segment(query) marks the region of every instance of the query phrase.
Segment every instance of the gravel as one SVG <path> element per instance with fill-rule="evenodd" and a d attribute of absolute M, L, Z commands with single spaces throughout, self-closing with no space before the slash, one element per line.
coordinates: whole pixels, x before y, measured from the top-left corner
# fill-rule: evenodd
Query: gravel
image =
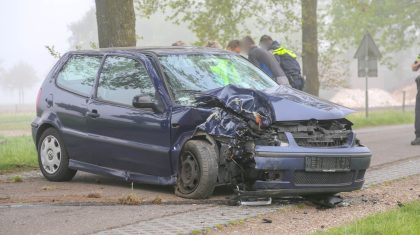
<path fill-rule="evenodd" d="M 220 230 L 214 230 L 209 234 L 291 234 L 306 234 L 318 231 L 323 231 L 327 229 L 345 224 L 373 213 L 381 212 L 398 207 L 398 204 L 420 199 L 420 175 L 416 175 L 407 178 L 385 183 L 377 186 L 349 193 L 342 193 L 343 198 L 345 198 L 344 206 L 331 209 L 326 209 L 318 208 L 310 204 L 304 204 L 296 206 L 283 208 L 275 212 L 256 217 L 245 222 L 239 225 L 228 226 Z M 266 223 L 268 220 L 273 222 Z"/>

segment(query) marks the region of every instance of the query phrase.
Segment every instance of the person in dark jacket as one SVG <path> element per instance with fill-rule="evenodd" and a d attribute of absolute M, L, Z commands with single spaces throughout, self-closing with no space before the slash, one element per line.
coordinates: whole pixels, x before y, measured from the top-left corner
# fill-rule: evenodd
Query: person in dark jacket
<path fill-rule="evenodd" d="M 290 85 L 284 72 L 277 62 L 273 55 L 267 51 L 263 49 L 256 46 L 254 40 L 249 36 L 247 36 L 242 39 L 241 44 L 241 51 L 248 55 L 248 60 L 262 70 L 268 75 L 275 81 L 279 84 L 284 85 Z"/>
<path fill-rule="evenodd" d="M 416 77 L 417 91 L 415 108 L 415 130 L 416 138 L 410 143 L 413 145 L 420 145 L 420 75 Z M 417 57 L 417 58 L 411 67 L 412 69 L 412 71 L 416 72 L 420 70 L 420 53 Z"/>
<path fill-rule="evenodd" d="M 296 54 L 290 50 L 283 47 L 278 42 L 273 40 L 269 35 L 263 35 L 260 39 L 260 47 L 264 48 L 273 54 L 287 77 L 291 86 L 296 89 L 302 90 L 304 86 L 304 80 L 301 74 L 301 69 L 299 64 L 296 58 L 297 58 Z"/>

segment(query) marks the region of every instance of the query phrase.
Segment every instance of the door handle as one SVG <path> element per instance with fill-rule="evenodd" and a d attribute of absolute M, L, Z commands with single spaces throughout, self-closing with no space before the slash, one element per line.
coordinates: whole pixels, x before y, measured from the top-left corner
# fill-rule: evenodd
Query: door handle
<path fill-rule="evenodd" d="M 92 110 L 87 112 L 86 115 L 92 118 L 96 118 L 100 116 L 100 115 L 96 109 L 94 109 Z"/>

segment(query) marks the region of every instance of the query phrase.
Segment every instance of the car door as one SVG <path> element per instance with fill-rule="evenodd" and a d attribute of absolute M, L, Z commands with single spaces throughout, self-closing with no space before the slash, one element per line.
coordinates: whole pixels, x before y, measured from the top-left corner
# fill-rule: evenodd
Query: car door
<path fill-rule="evenodd" d="M 107 55 L 97 81 L 96 96 L 88 103 L 89 113 L 87 120 L 89 131 L 92 138 L 91 145 L 91 162 L 104 167 L 156 176 L 169 176 L 171 172 L 169 154 L 170 140 L 169 111 L 160 111 L 149 108 L 134 108 L 133 103 L 134 96 L 147 96 L 162 107 L 161 98 L 155 88 L 156 76 L 152 78 L 149 74 L 157 74 L 149 70 L 153 68 L 145 56 L 140 59 L 118 55 Z"/>
<path fill-rule="evenodd" d="M 50 119 L 55 119 L 55 114 L 59 123 L 57 123 L 67 148 L 67 151 L 71 159 L 79 159 L 85 157 L 87 153 L 87 149 L 85 144 L 87 140 L 86 127 L 86 120 L 85 115 L 87 111 L 87 107 L 89 98 L 92 93 L 98 71 L 100 67 L 103 56 L 99 55 L 73 54 L 68 54 L 63 58 L 64 64 L 56 75 L 54 88 L 48 96 L 45 101 L 51 105 L 53 113 Z"/>

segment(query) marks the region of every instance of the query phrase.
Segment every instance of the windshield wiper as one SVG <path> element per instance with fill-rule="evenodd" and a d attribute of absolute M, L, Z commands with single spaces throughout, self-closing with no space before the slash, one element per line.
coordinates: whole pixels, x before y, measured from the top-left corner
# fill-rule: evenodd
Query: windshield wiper
<path fill-rule="evenodd" d="M 191 89 L 181 89 L 179 90 L 175 90 L 175 92 L 182 92 L 186 93 L 199 94 L 203 93 L 203 91 Z"/>

